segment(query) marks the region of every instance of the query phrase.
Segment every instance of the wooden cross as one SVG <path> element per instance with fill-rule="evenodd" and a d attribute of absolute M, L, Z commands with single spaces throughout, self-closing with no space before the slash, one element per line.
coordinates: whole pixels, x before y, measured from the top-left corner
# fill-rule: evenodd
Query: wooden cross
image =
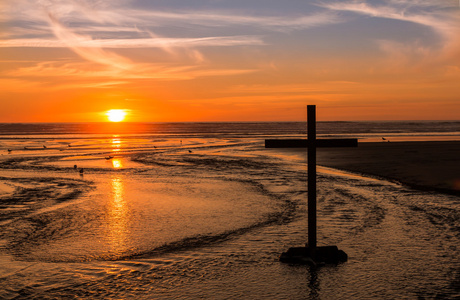
<path fill-rule="evenodd" d="M 307 129 L 308 139 L 293 139 L 275 140 L 271 139 L 265 140 L 265 148 L 308 148 L 308 157 L 307 161 L 308 165 L 308 241 L 307 248 L 311 251 L 316 252 L 317 244 L 317 232 L 316 228 L 317 224 L 316 211 L 316 147 L 357 147 L 358 143 L 357 139 L 316 139 L 316 105 L 307 105 Z"/>

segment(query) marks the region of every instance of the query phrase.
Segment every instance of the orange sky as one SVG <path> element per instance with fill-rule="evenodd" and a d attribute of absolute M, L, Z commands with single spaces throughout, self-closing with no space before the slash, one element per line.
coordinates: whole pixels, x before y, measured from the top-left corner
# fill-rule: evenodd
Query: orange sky
<path fill-rule="evenodd" d="M 317 104 L 319 120 L 460 120 L 460 13 L 457 1 L 313 1 L 280 3 L 268 0 L 260 8 L 260 1 L 236 1 L 229 3 L 210 1 L 196 1 L 193 6 L 186 1 L 95 1 L 43 1 L 19 0 L 0 4 L 0 122 L 81 122 L 106 120 L 105 110 L 125 108 L 128 112 L 127 121 L 297 121 L 306 119 L 305 104 Z"/>

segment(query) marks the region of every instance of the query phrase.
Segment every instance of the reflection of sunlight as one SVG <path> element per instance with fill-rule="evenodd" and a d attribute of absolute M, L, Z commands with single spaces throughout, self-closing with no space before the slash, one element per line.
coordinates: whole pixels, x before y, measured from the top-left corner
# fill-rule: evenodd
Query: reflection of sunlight
<path fill-rule="evenodd" d="M 117 158 L 113 158 L 115 159 L 112 159 L 112 163 L 113 167 L 117 169 L 122 168 L 123 168 L 123 164 L 121 159 Z"/>
<path fill-rule="evenodd" d="M 122 177 L 116 176 L 111 179 L 111 197 L 108 208 L 108 227 L 109 231 L 107 236 L 110 244 L 112 253 L 121 254 L 127 249 L 128 217 L 129 214 L 127 204 L 124 195 L 124 182 Z"/>
<path fill-rule="evenodd" d="M 114 135 L 112 139 L 112 151 L 116 152 L 120 151 L 121 145 L 121 139 L 117 136 L 119 135 Z"/>

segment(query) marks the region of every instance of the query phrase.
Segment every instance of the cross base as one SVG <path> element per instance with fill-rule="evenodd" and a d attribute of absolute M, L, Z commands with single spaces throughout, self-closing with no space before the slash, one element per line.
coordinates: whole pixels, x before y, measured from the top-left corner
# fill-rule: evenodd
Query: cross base
<path fill-rule="evenodd" d="M 339 250 L 337 246 L 328 246 L 314 247 L 316 248 L 305 246 L 307 247 L 297 247 L 289 248 L 287 252 L 283 252 L 280 257 L 280 261 L 284 263 L 298 264 L 302 264 L 306 265 L 315 266 L 326 264 L 336 264 L 347 261 L 348 256 L 343 250 Z"/>

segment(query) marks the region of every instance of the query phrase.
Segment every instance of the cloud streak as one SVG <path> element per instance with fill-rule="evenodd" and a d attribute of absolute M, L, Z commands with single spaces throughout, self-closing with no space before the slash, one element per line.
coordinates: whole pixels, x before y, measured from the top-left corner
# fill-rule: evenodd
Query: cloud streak
<path fill-rule="evenodd" d="M 151 64 L 140 64 L 109 49 L 159 48 L 174 57 L 176 61 L 184 61 L 183 55 L 197 63 L 203 63 L 207 59 L 196 48 L 207 47 L 265 46 L 261 36 L 247 35 L 237 35 L 193 37 L 163 37 L 153 33 L 151 29 L 156 23 L 168 19 L 176 22 L 180 19 L 192 23 L 198 18 L 204 18 L 208 25 L 217 18 L 226 19 L 228 23 L 232 18 L 206 14 L 175 14 L 151 11 L 120 8 L 120 3 L 103 1 L 98 1 L 94 4 L 86 1 L 42 0 L 37 3 L 42 9 L 38 10 L 35 2 L 24 0 L 18 0 L 15 7 L 10 6 L 9 11 L 13 10 L 20 19 L 13 22 L 26 21 L 29 27 L 42 33 L 46 26 L 42 23 L 46 21 L 55 38 L 41 34 L 31 37 L 28 31 L 22 30 L 17 30 L 0 41 L 0 47 L 55 48 L 68 48 L 87 61 L 105 66 L 108 72 L 112 72 L 114 76 L 122 76 L 134 78 L 140 77 L 140 71 L 146 72 L 143 76 L 151 78 L 190 78 L 190 72 L 181 76 L 176 72 L 178 68 L 171 66 L 169 71 Z M 203 74 L 234 74 L 248 71 L 234 70 L 225 70 L 217 71 L 206 68 L 198 72 L 192 72 L 198 76 L 208 76 Z M 94 38 L 102 33 L 102 38 Z M 28 69 L 32 72 L 37 66 Z M 64 68 L 64 72 L 68 72 L 69 68 Z M 186 63 L 184 69 L 190 68 Z M 174 49 L 183 49 L 178 52 Z M 242 19 L 239 17 L 235 22 Z"/>
<path fill-rule="evenodd" d="M 252 36 L 241 36 L 193 38 L 158 38 L 158 37 L 147 39 L 92 39 L 90 36 L 78 35 L 69 31 L 63 34 L 62 29 L 59 29 L 59 40 L 47 39 L 13 39 L 0 41 L 0 47 L 33 47 L 56 48 L 63 48 L 67 47 L 74 48 L 151 48 L 178 47 L 202 47 L 217 46 L 226 47 L 230 46 L 257 45 L 257 46 L 266 45 L 260 37 Z"/>
<path fill-rule="evenodd" d="M 334 12 L 328 11 L 317 12 L 309 15 L 302 14 L 279 17 L 262 15 L 232 14 L 228 12 L 215 10 L 203 11 L 175 9 L 175 12 L 146 9 L 136 9 L 128 7 L 123 7 L 119 4 L 102 5 L 106 1 L 98 1 L 101 5 L 97 6 L 87 4 L 83 5 L 76 1 L 39 1 L 39 8 L 36 2 L 24 0 L 18 0 L 6 10 L 4 17 L 6 20 L 10 16 L 15 16 L 14 21 L 19 22 L 23 21 L 39 24 L 45 22 L 48 18 L 46 14 L 51 14 L 57 19 L 68 24 L 72 24 L 72 28 L 76 31 L 85 30 L 92 27 L 96 30 L 100 30 L 113 33 L 134 30 L 134 28 L 158 28 L 171 26 L 189 28 L 193 26 L 207 27 L 207 30 L 225 27 L 239 28 L 256 27 L 265 31 L 281 31 L 298 30 L 343 22 Z M 41 11 L 46 12 L 45 14 L 36 13 Z"/>
<path fill-rule="evenodd" d="M 368 1 L 338 2 L 323 4 L 321 6 L 331 10 L 340 11 L 346 11 L 373 17 L 390 19 L 404 21 L 426 26 L 438 33 L 438 34 L 447 38 L 451 38 L 455 32 L 458 36 L 458 20 L 459 22 L 458 11 L 446 10 L 444 6 L 429 4 L 425 1 L 389 1 L 387 5 L 373 6 L 366 2 Z M 417 10 L 417 7 L 423 7 L 425 10 Z M 432 9 L 427 10 L 427 6 Z M 393 4 L 399 4 L 396 6 Z"/>
<path fill-rule="evenodd" d="M 130 70 L 136 68 L 132 60 L 108 49 L 160 48 L 177 59 L 182 54 L 198 63 L 206 61 L 206 56 L 195 48 L 205 47 L 267 46 L 263 34 L 246 34 L 256 28 L 260 32 L 299 30 L 329 24 L 340 22 L 334 13 L 322 12 L 308 15 L 279 17 L 241 14 L 233 14 L 223 11 L 211 11 L 181 10 L 172 11 L 130 8 L 125 1 L 108 1 L 102 0 L 94 2 L 83 0 L 79 1 L 69 0 L 18 0 L 12 5 L 2 5 L 1 10 L 5 12 L 4 17 L 15 16 L 9 21 L 18 24 L 27 24 L 28 29 L 12 26 L 12 32 L 0 42 L 0 47 L 59 48 L 68 48 L 87 61 L 98 63 L 113 69 Z M 200 36 L 190 36 L 190 30 L 186 30 L 188 36 L 180 36 L 168 37 L 164 34 L 156 34 L 157 30 L 173 27 L 189 28 L 194 26 L 202 27 Z M 215 35 L 224 28 L 238 28 L 231 34 Z M 54 36 L 46 35 L 46 22 Z M 35 36 L 29 34 L 35 31 Z"/>
<path fill-rule="evenodd" d="M 109 51 L 107 51 L 98 46 L 92 47 L 83 47 L 79 44 L 90 43 L 92 41 L 91 37 L 75 33 L 65 27 L 50 13 L 48 13 L 49 19 L 52 30 L 56 36 L 63 43 L 80 56 L 90 61 L 109 66 L 119 69 L 126 70 L 133 68 L 132 62 L 128 59 Z"/>
<path fill-rule="evenodd" d="M 422 1 L 392 0 L 385 2 L 385 5 L 372 5 L 368 3 L 370 1 L 346 1 L 327 3 L 323 3 L 321 6 L 331 10 L 356 13 L 356 14 L 378 18 L 388 19 L 411 23 L 426 27 L 434 33 L 441 39 L 442 43 L 426 43 L 426 45 L 422 45 L 420 40 L 402 42 L 398 42 L 391 40 L 375 40 L 381 50 L 389 55 L 389 59 L 384 63 L 393 68 L 398 65 L 402 65 L 406 66 L 409 64 L 415 65 L 419 67 L 424 65 L 430 67 L 457 64 L 460 59 L 460 19 L 458 11 L 458 7 L 453 6 L 451 1 Z"/>
<path fill-rule="evenodd" d="M 117 84 L 123 84 L 131 82 L 133 80 L 154 79 L 159 80 L 188 80 L 200 77 L 209 77 L 235 75 L 252 73 L 258 71 L 253 69 L 218 69 L 210 67 L 206 68 L 192 65 L 148 64 L 137 64 L 135 69 L 127 71 L 122 69 L 116 70 L 107 69 L 102 66 L 94 65 L 88 65 L 88 63 L 75 63 L 55 61 L 39 62 L 32 66 L 24 67 L 11 71 L 2 73 L 12 78 L 32 78 L 36 77 L 47 78 L 57 78 L 77 82 L 83 80 L 96 82 L 102 80 L 101 84 L 98 83 L 84 84 L 84 86 L 99 87 L 105 87 L 108 85 L 103 82 L 117 82 Z M 60 81 L 56 81 L 55 85 L 60 86 Z"/>

